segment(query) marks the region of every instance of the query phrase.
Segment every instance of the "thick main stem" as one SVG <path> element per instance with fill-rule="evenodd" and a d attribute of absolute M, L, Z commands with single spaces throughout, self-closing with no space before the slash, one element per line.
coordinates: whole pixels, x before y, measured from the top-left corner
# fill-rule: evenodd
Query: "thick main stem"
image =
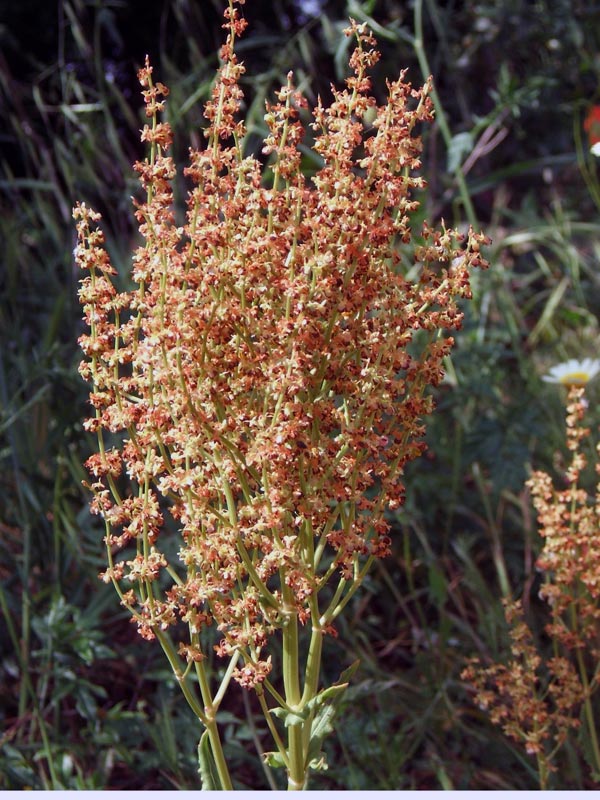
<path fill-rule="evenodd" d="M 293 710 L 301 710 L 301 694 L 299 670 L 298 621 L 297 612 L 294 607 L 290 589 L 284 585 L 283 593 L 284 599 L 284 608 L 287 616 L 283 631 L 283 678 L 286 703 Z M 300 721 L 288 727 L 288 755 L 289 759 L 288 774 L 288 790 L 301 790 L 305 788 L 306 782 L 306 772 L 303 730 L 304 724 Z"/>

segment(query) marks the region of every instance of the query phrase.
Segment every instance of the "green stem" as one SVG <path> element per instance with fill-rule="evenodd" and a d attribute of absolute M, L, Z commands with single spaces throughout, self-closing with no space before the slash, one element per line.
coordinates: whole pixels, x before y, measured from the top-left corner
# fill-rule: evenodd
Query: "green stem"
<path fill-rule="evenodd" d="M 364 565 L 357 575 L 353 578 L 352 583 L 346 595 L 338 602 L 338 592 L 334 597 L 327 610 L 321 617 L 321 624 L 324 626 L 331 623 L 341 612 L 362 584 L 364 578 L 370 569 L 375 559 L 374 556 L 369 556 Z M 337 591 L 347 583 L 342 579 Z"/>
<path fill-rule="evenodd" d="M 206 728 L 209 720 L 206 714 L 202 708 L 194 691 L 189 684 L 187 676 L 181 669 L 180 660 L 170 637 L 164 632 L 159 630 L 155 630 L 156 637 L 168 660 L 175 677 L 188 704 L 193 712 Z"/>
<path fill-rule="evenodd" d="M 213 700 L 213 706 L 217 708 L 221 703 L 228 687 L 235 668 L 240 656 L 239 652 L 236 652 L 232 657 L 230 663 L 222 680 L 218 690 Z"/>
<path fill-rule="evenodd" d="M 287 704 L 293 709 L 299 709 L 301 702 L 301 695 L 299 673 L 298 620 L 290 590 L 285 583 L 282 575 L 285 621 L 282 632 L 283 636 L 283 680 Z M 288 774 L 288 790 L 301 790 L 305 788 L 306 780 L 306 773 L 303 740 L 303 726 L 302 722 L 288 726 L 288 755 L 289 759 Z"/>
<path fill-rule="evenodd" d="M 205 725 L 208 732 L 211 747 L 222 790 L 232 790 L 233 788 L 222 746 L 218 729 L 216 716 L 222 696 L 213 699 L 207 674 L 203 661 L 196 662 L 196 672 L 204 705 Z M 231 661 L 226 677 L 227 682 L 233 672 L 234 665 L 237 660 L 237 656 Z M 224 686 L 228 685 L 224 680 Z"/>
<path fill-rule="evenodd" d="M 279 790 L 270 767 L 265 761 L 265 752 L 260 739 L 259 733 L 255 724 L 251 708 L 247 691 L 243 691 L 242 694 L 246 719 L 256 751 L 260 759 L 261 765 L 270 789 L 274 791 Z M 266 720 L 270 719 L 270 715 L 267 708 Z M 263 694 L 263 702 L 264 700 L 264 692 Z"/>
<path fill-rule="evenodd" d="M 547 760 L 543 754 L 537 754 L 537 761 L 539 781 L 540 790 L 544 791 L 547 789 L 548 779 L 548 767 Z"/>
<path fill-rule="evenodd" d="M 584 713 L 590 739 L 591 748 L 596 772 L 600 774 L 600 749 L 593 710 L 591 700 L 591 692 L 582 650 L 581 648 L 576 648 L 576 658 L 581 682 L 584 692 Z M 573 632 L 576 632 L 578 625 L 575 603 L 572 603 L 570 609 Z"/>
<path fill-rule="evenodd" d="M 305 788 L 307 778 L 304 763 L 304 748 L 303 725 L 299 723 L 289 726 L 288 743 L 289 760 L 288 777 L 288 791 L 301 790 Z"/>
<path fill-rule="evenodd" d="M 492 541 L 492 555 L 498 578 L 502 595 L 505 599 L 512 596 L 512 590 L 510 584 L 502 547 L 501 534 L 494 518 L 488 494 L 480 468 L 479 463 L 475 461 L 472 472 L 485 510 Z"/>
<path fill-rule="evenodd" d="M 302 698 L 302 705 L 304 705 L 317 695 L 322 655 L 323 629 L 319 620 L 319 611 L 316 598 L 313 598 L 312 619 L 312 630 L 311 637 L 307 659 L 304 690 Z"/>
<path fill-rule="evenodd" d="M 202 708 L 195 693 L 189 683 L 186 674 L 181 671 L 179 658 L 170 637 L 161 631 L 156 631 L 156 636 L 169 662 L 184 696 L 192 710 L 208 731 L 211 749 L 221 784 L 222 790 L 234 790 L 225 759 L 219 734 L 215 715 L 216 709 L 211 696 L 207 676 L 202 662 L 198 665 L 196 671 L 198 675 L 204 708 Z"/>
<path fill-rule="evenodd" d="M 217 724 L 216 718 L 211 717 L 206 727 L 208 732 L 212 753 L 220 780 L 222 790 L 232 791 L 233 787 L 223 751 Z"/>
<path fill-rule="evenodd" d="M 286 747 L 279 734 L 273 722 L 272 715 L 267 703 L 264 690 L 260 684 L 258 684 L 255 690 L 264 716 L 274 741 L 287 769 L 289 766 L 289 759 Z"/>

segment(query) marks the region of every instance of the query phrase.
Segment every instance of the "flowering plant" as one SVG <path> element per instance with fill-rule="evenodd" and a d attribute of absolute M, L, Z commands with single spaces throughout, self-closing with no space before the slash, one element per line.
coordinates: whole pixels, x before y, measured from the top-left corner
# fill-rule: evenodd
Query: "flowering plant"
<path fill-rule="evenodd" d="M 587 358 L 584 362 L 570 361 L 552 369 L 547 379 L 568 385 L 566 416 L 566 441 L 571 457 L 564 474 L 564 487 L 556 486 L 548 473 L 536 470 L 528 481 L 544 545 L 537 561 L 537 567 L 545 576 L 538 596 L 548 604 L 549 621 L 543 630 L 552 642 L 552 655 L 547 658 L 526 621 L 521 601 L 507 602 L 505 611 L 510 630 L 511 654 L 507 663 L 495 663 L 484 667 L 474 658 L 461 676 L 474 686 L 478 704 L 507 735 L 524 746 L 537 762 L 540 788 L 548 789 L 551 773 L 557 771 L 556 760 L 560 750 L 576 731 L 581 730 L 578 744 L 591 767 L 594 783 L 600 781 L 600 742 L 597 731 L 597 695 L 600 677 L 599 664 L 598 620 L 600 616 L 600 545 L 597 537 L 600 524 L 600 482 L 592 495 L 581 484 L 587 461 L 584 451 L 589 443 L 590 429 L 582 425 L 588 404 L 585 397 L 586 383 L 598 373 L 598 362 Z M 600 448 L 596 448 L 595 474 L 600 477 Z"/>
<path fill-rule="evenodd" d="M 78 232 L 77 261 L 86 274 L 79 292 L 89 330 L 79 341 L 86 357 L 79 371 L 92 385 L 93 416 L 84 426 L 98 436 L 98 451 L 88 459 L 93 512 L 104 518 L 107 567 L 102 579 L 112 583 L 143 636 L 162 645 L 188 703 L 206 729 L 199 748 L 203 785 L 232 788 L 215 717 L 231 679 L 256 693 L 276 748 L 266 759 L 287 771 L 289 789 L 305 788 L 309 770 L 324 765 L 320 747 L 347 679 L 322 689 L 320 671 L 323 637 L 335 634 L 335 620 L 353 596 L 373 562 L 391 549 L 386 511 L 403 503 L 403 467 L 423 451 L 423 418 L 434 405 L 426 390 L 443 379 L 442 364 L 461 322 L 457 299 L 470 297 L 469 269 L 485 265 L 479 250 L 484 238 L 470 230 L 464 248 L 453 230 L 412 232 L 410 214 L 419 206 L 411 193 L 425 184 L 417 175 L 421 145 L 414 127 L 433 118 L 428 84 L 416 91 L 401 77 L 388 85 L 388 101 L 377 107 L 367 71 L 378 59 L 370 33 L 353 21 L 346 33 L 356 38 L 347 87 L 313 110 L 314 149 L 323 165 L 310 181 L 301 173 L 302 119 L 307 103 L 293 87 L 292 74 L 266 112 L 265 165 L 244 151 L 244 123 L 238 119 L 243 69 L 233 47 L 246 24 L 233 0 L 224 13 L 227 39 L 221 51 L 222 62 L 207 109 L 206 149 L 192 151 L 185 173 L 191 184 L 184 223 L 176 223 L 171 184 L 177 170 L 168 152 L 173 138 L 168 122 L 160 121 L 168 89 L 154 80 L 148 61 L 139 74 L 149 122 L 141 134 L 150 147 L 147 159 L 135 165 L 146 195 L 135 209 L 144 243 L 133 255 L 133 291 L 117 292 L 96 213 L 80 203 L 74 211 Z M 209 627 L 219 634 L 215 649 L 225 666 L 215 690 L 206 665 Z M 300 626 L 311 632 L 306 653 L 299 646 Z"/>

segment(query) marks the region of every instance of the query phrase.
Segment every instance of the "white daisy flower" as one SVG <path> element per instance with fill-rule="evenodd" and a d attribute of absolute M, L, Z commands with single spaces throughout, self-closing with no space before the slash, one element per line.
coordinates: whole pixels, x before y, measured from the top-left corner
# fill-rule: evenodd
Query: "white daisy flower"
<path fill-rule="evenodd" d="M 596 157 L 600 157 L 600 142 L 597 142 L 591 146 L 590 149 L 590 153 Z"/>
<path fill-rule="evenodd" d="M 584 386 L 600 372 L 600 360 L 587 358 L 580 361 L 575 359 L 570 360 L 557 365 L 551 368 L 548 375 L 543 376 L 544 381 L 552 383 L 559 383 L 566 386 Z"/>

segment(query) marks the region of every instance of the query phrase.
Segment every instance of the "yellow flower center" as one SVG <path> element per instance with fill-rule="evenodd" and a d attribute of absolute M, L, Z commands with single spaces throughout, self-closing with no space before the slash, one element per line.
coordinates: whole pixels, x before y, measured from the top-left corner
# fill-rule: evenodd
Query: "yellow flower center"
<path fill-rule="evenodd" d="M 589 373 L 585 372 L 575 372 L 562 376 L 560 379 L 560 383 L 567 386 L 578 385 L 584 385 L 588 383 L 590 379 Z"/>

